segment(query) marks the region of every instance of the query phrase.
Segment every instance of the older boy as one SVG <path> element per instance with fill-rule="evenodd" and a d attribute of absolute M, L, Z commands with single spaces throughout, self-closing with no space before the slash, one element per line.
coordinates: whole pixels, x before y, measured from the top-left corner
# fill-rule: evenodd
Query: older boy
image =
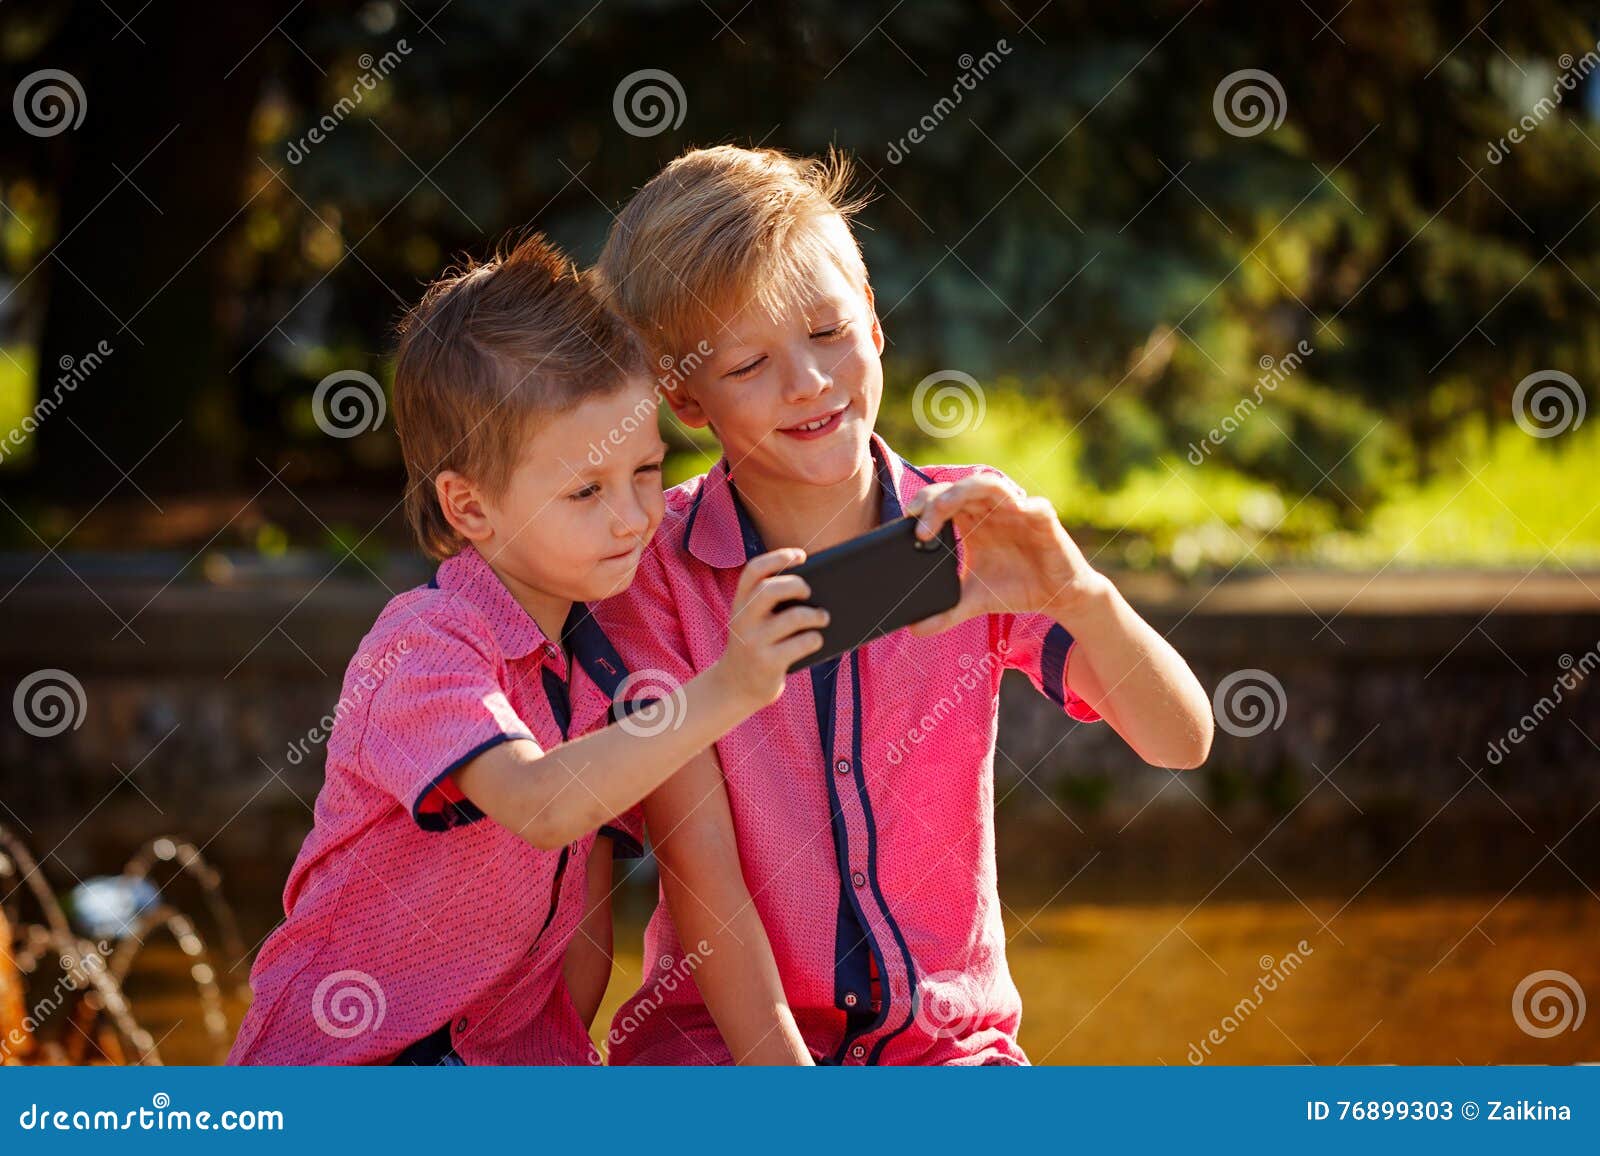
<path fill-rule="evenodd" d="M 666 898 L 647 930 L 646 960 L 676 960 L 681 942 L 713 944 L 690 984 L 652 975 L 619 1013 L 612 1062 L 1026 1063 L 1017 1041 L 1021 1004 L 1007 968 L 994 854 L 993 767 L 1000 674 L 1019 668 L 1074 720 L 1105 719 L 1151 764 L 1193 768 L 1206 758 L 1212 730 L 1207 697 L 1183 661 L 1086 562 L 1050 507 L 983 466 L 912 467 L 872 433 L 882 394 L 883 331 L 850 221 L 846 165 L 726 146 L 685 154 L 646 184 L 619 216 L 598 266 L 613 304 L 645 337 L 653 355 L 673 357 L 710 344 L 666 397 L 680 421 L 715 432 L 726 455 L 710 473 L 668 492 L 662 526 L 628 594 L 597 609 L 628 662 L 686 681 L 713 659 L 729 633 L 728 612 L 741 568 L 776 543 L 823 549 L 903 514 L 919 515 L 925 537 L 953 518 L 964 549 L 962 602 L 953 611 L 790 677 L 783 697 L 745 722 L 644 803 Z M 750 967 L 767 980 L 729 986 L 723 969 Z"/>

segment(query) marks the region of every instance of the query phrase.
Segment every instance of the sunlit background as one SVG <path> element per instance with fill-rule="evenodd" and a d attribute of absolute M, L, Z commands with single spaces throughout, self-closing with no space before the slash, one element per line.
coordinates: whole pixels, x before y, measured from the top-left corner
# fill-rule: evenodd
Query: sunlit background
<path fill-rule="evenodd" d="M 317 730 L 359 639 L 387 597 L 428 577 L 398 515 L 404 479 L 385 393 L 394 320 L 447 263 L 530 225 L 592 261 L 621 202 L 685 146 L 728 141 L 853 155 L 872 198 L 859 229 L 886 334 L 884 435 L 913 462 L 987 461 L 1054 502 L 1068 529 L 1217 690 L 1218 743 L 1207 767 L 1179 777 L 1141 767 L 1106 733 L 1066 723 L 1023 684 L 1007 688 L 996 783 L 1002 888 L 1029 1055 L 1046 1063 L 1562 1062 L 1600 1058 L 1586 997 L 1600 992 L 1600 701 L 1590 684 L 1600 661 L 1600 420 L 1587 416 L 1600 365 L 1600 22 L 1580 3 L 1072 3 L 1065 0 L 748 4 L 732 0 L 417 0 L 197 5 L 12 1 L 0 9 L 0 95 L 13 94 L 0 153 L 0 668 L 14 709 L 0 713 L 0 896 L 11 949 L 0 963 L 0 1030 L 30 1022 L 4 1060 L 213 1062 L 239 1023 L 251 952 L 280 916 L 279 896 L 321 779 Z M 613 1007 L 639 979 L 639 938 L 656 886 L 648 860 L 623 883 Z M 124 942 L 106 983 L 61 982 L 102 932 Z M 715 445 L 670 425 L 671 481 L 706 470 Z"/>

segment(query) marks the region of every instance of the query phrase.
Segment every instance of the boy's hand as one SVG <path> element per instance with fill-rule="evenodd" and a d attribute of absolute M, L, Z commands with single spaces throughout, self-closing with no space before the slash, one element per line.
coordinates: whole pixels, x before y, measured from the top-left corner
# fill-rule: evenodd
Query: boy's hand
<path fill-rule="evenodd" d="M 789 666 L 820 649 L 823 643 L 821 631 L 830 618 L 822 608 L 799 605 L 776 611 L 778 604 L 806 599 L 811 594 L 808 584 L 798 575 L 779 575 L 784 570 L 803 562 L 806 552 L 797 548 L 783 548 L 752 558 L 741 574 L 730 613 L 729 636 L 725 652 L 716 664 L 731 694 L 745 699 L 757 710 L 777 700 L 783 692 Z"/>
<path fill-rule="evenodd" d="M 1089 564 L 1063 527 L 1052 505 L 1046 499 L 1022 495 L 996 475 L 977 474 L 955 483 L 931 483 L 907 502 L 906 513 L 918 517 L 917 538 L 931 541 L 947 521 L 953 521 L 966 552 L 960 602 L 954 608 L 911 626 L 912 634 L 932 635 L 980 614 L 1045 612 L 1059 619 L 1073 616 L 1106 581 Z"/>

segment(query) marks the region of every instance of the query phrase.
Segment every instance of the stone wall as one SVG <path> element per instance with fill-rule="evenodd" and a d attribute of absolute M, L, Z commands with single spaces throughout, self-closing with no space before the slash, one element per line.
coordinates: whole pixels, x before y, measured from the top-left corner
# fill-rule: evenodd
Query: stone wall
<path fill-rule="evenodd" d="M 1071 724 L 1015 675 L 1004 691 L 997 777 L 1003 868 L 1024 885 L 1085 872 L 1092 893 L 1149 890 L 1198 895 L 1242 856 L 1247 877 L 1296 876 L 1295 891 L 1321 880 L 1344 892 L 1399 853 L 1419 886 L 1493 886 L 1516 881 L 1543 846 L 1557 845 L 1536 878 L 1576 886 L 1564 862 L 1600 861 L 1597 822 L 1582 822 L 1600 799 L 1599 579 L 1568 574 L 1366 575 L 1289 574 L 1245 577 L 1187 587 L 1134 575 L 1122 580 L 1132 599 L 1189 659 L 1209 691 L 1230 680 L 1235 689 L 1207 767 L 1179 775 L 1142 766 L 1107 727 Z M 25 732 L 13 710 L 0 714 L 0 817 L 67 875 L 111 869 L 144 837 L 179 830 L 252 887 L 275 891 L 305 831 L 320 778 L 320 721 L 336 701 L 343 670 L 388 594 L 425 576 L 416 564 L 323 576 L 306 561 L 275 574 L 223 573 L 228 581 L 165 580 L 161 564 L 64 567 L 53 560 L 4 580 L 13 592 L 0 603 L 0 677 L 9 694 L 39 670 L 65 670 L 82 686 L 84 707 L 77 727 L 46 738 Z"/>

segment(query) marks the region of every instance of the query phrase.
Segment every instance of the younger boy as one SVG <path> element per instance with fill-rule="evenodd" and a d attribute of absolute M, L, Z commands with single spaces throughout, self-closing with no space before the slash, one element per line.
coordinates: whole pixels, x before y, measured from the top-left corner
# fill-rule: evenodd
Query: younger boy
<path fill-rule="evenodd" d="M 628 328 L 599 305 L 588 281 L 538 236 L 495 259 L 436 282 L 403 324 L 393 401 L 408 475 L 407 514 L 424 549 L 443 561 L 433 582 L 392 599 L 350 663 L 328 747 L 325 785 L 285 892 L 286 918 L 266 942 L 251 973 L 255 998 L 229 1058 L 234 1063 L 598 1063 L 587 1032 L 610 975 L 610 843 L 638 849 L 637 836 L 611 824 L 716 736 L 780 694 L 787 665 L 820 646 L 821 612 L 776 605 L 805 595 L 800 579 L 770 577 L 804 555 L 780 550 L 753 562 L 738 586 L 731 639 L 721 657 L 669 699 L 606 726 L 626 669 L 584 604 L 625 590 L 662 515 L 661 443 L 653 423 L 636 420 L 652 396 L 642 353 Z M 606 445 L 596 463 L 582 447 Z"/>
<path fill-rule="evenodd" d="M 686 153 L 645 185 L 619 215 L 599 265 L 611 302 L 644 334 L 654 356 L 712 347 L 666 396 L 680 421 L 715 432 L 726 457 L 709 473 L 667 493 L 665 519 L 630 591 L 598 609 L 625 657 L 687 681 L 716 657 L 742 569 L 776 543 L 819 550 L 906 514 L 919 516 L 926 539 L 953 518 L 963 553 L 962 599 L 955 610 L 792 676 L 781 699 L 732 731 L 644 803 L 666 898 L 647 930 L 645 959 L 679 959 L 681 941 L 712 946 L 689 984 L 655 973 L 618 1014 L 612 1062 L 695 1063 L 756 1059 L 778 1062 L 1020 1064 L 1020 999 L 1008 971 L 994 856 L 993 763 L 1002 670 L 1017 668 L 1076 721 L 1104 718 L 1151 764 L 1193 768 L 1206 758 L 1212 732 L 1208 699 L 1183 661 L 1086 561 L 1050 507 L 984 466 L 913 467 L 872 432 L 882 395 L 883 330 L 850 220 L 846 166 L 764 150 L 721 147 Z M 729 988 L 721 947 L 739 944 L 739 964 L 768 982 Z"/>

